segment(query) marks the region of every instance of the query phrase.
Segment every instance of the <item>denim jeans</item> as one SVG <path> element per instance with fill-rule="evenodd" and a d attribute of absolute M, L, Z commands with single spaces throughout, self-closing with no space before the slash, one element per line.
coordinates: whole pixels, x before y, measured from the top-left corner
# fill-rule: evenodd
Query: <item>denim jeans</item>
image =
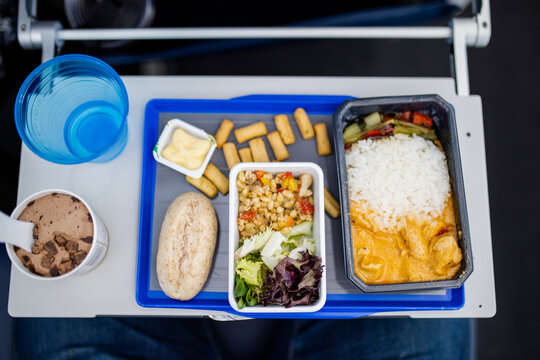
<path fill-rule="evenodd" d="M 43 359 L 52 360 L 75 359 L 234 359 L 414 359 L 471 359 L 474 335 L 473 321 L 464 319 L 437 319 L 421 320 L 404 318 L 386 319 L 325 320 L 274 320 L 271 331 L 261 332 L 261 339 L 257 329 L 251 329 L 257 320 L 240 321 L 227 325 L 225 337 L 215 329 L 221 324 L 208 319 L 122 318 L 103 318 L 91 319 L 16 319 L 14 331 L 14 350 L 16 359 Z"/>

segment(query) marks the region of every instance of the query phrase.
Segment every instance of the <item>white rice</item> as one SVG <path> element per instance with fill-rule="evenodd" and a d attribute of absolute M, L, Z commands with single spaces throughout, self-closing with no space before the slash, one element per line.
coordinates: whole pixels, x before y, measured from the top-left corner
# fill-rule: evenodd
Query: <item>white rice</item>
<path fill-rule="evenodd" d="M 440 215 L 444 208 L 446 200 L 450 193 L 450 186 L 447 165 L 445 155 L 431 142 L 420 137 L 398 134 L 376 140 L 368 139 L 359 141 L 346 151 L 346 159 L 350 199 L 361 204 L 361 214 L 382 231 L 393 232 L 401 230 L 407 217 L 420 220 L 428 220 Z"/>

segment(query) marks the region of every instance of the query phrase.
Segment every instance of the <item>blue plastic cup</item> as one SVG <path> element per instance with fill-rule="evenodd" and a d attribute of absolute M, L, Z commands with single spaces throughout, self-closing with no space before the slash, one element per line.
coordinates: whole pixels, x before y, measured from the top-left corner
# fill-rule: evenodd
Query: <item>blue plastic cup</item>
<path fill-rule="evenodd" d="M 28 148 L 43 159 L 60 164 L 75 164 L 87 162 L 105 162 L 111 160 L 121 153 L 127 143 L 127 127 L 128 99 L 125 87 L 119 76 L 109 65 L 94 57 L 76 54 L 70 54 L 56 57 L 40 65 L 26 78 L 17 95 L 15 106 L 15 120 L 18 133 Z"/>

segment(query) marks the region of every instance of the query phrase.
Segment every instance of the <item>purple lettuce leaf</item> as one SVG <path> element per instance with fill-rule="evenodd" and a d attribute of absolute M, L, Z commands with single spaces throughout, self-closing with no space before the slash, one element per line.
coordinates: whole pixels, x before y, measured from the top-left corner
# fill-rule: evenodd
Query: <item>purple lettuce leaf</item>
<path fill-rule="evenodd" d="M 263 282 L 263 291 L 262 300 L 264 305 L 273 304 L 283 305 L 288 308 L 297 305 L 311 304 L 315 302 L 319 299 L 319 294 L 320 280 L 322 276 L 323 267 L 321 258 L 306 252 L 300 252 L 301 258 L 298 260 L 287 257 L 278 263 L 274 269 L 273 273 L 268 272 Z"/>

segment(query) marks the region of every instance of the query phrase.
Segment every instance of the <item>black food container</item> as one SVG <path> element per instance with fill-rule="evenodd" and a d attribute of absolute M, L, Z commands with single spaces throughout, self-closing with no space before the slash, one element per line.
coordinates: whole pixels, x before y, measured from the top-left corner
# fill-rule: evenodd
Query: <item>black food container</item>
<path fill-rule="evenodd" d="M 382 292 L 456 288 L 462 286 L 473 270 L 473 261 L 471 248 L 469 227 L 457 131 L 454 110 L 452 106 L 437 95 L 418 95 L 416 96 L 399 96 L 355 99 L 347 100 L 338 108 L 333 117 L 336 154 L 341 205 L 344 249 L 345 271 L 348 279 L 364 292 Z M 370 285 L 365 283 L 355 274 L 350 213 L 348 183 L 343 134 L 344 128 L 352 121 L 375 112 L 401 112 L 406 110 L 427 112 L 433 119 L 437 136 L 444 150 L 447 160 L 456 217 L 457 230 L 461 232 L 461 236 L 458 240 L 462 251 L 462 262 L 460 270 L 453 279 L 421 282 Z"/>

